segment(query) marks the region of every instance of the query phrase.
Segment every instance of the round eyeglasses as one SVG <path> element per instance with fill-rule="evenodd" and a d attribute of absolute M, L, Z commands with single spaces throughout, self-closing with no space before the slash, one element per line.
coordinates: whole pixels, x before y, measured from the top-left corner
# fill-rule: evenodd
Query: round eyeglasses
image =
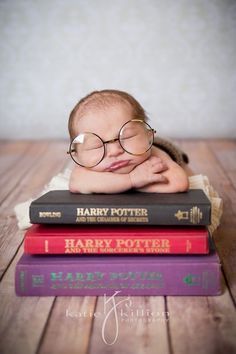
<path fill-rule="evenodd" d="M 124 124 L 121 128 L 118 134 L 118 138 L 113 139 L 108 141 L 103 141 L 98 135 L 94 133 L 88 132 L 81 133 L 72 140 L 69 147 L 69 151 L 67 152 L 75 163 L 83 167 L 91 168 L 99 164 L 103 159 L 105 155 L 106 151 L 106 144 L 113 143 L 118 141 L 123 150 L 132 155 L 141 155 L 148 151 L 152 147 L 154 139 L 154 134 L 156 131 L 150 127 L 151 126 L 142 120 L 136 119 L 132 119 Z"/>

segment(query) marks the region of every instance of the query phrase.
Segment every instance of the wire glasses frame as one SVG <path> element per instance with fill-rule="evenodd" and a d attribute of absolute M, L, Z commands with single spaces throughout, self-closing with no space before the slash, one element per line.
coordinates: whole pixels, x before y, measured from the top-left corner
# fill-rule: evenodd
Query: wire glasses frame
<path fill-rule="evenodd" d="M 74 162 L 80 166 L 89 168 L 97 166 L 104 158 L 106 153 L 106 144 L 113 143 L 118 141 L 123 150 L 132 155 L 137 156 L 141 155 L 145 153 L 150 150 L 153 144 L 154 139 L 154 135 L 156 132 L 149 124 L 144 121 L 140 119 L 133 119 L 123 124 L 118 133 L 118 137 L 107 141 L 103 141 L 101 137 L 94 133 L 86 132 L 80 134 L 73 139 L 70 143 L 69 149 L 67 152 L 70 156 Z M 126 138 L 122 138 L 122 133 L 127 126 L 128 128 L 130 123 L 138 123 L 145 129 L 143 130 L 147 135 L 150 135 L 150 140 L 145 148 L 142 152 L 135 153 L 127 149 L 126 145 L 126 141 L 131 140 L 129 136 Z M 79 144 L 83 144 L 85 139 L 86 134 L 90 134 L 90 138 L 93 137 L 94 141 L 99 142 L 99 148 L 102 149 L 98 159 L 94 162 L 90 164 L 84 162 L 78 161 L 78 157 L 77 160 L 74 155 L 77 151 L 74 146 L 79 143 Z M 89 151 L 94 151 L 98 150 L 98 147 L 94 148 Z"/>

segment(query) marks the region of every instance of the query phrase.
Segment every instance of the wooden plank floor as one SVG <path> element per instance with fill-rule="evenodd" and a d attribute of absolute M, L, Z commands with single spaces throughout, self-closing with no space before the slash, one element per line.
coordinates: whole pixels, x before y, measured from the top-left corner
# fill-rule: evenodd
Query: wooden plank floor
<path fill-rule="evenodd" d="M 101 354 L 105 353 L 144 354 L 148 353 L 173 354 L 218 354 L 236 353 L 236 318 L 235 314 L 236 290 L 236 142 L 232 140 L 177 140 L 183 149 L 188 152 L 191 161 L 190 166 L 196 173 L 206 174 L 224 201 L 224 212 L 221 225 L 214 235 L 215 242 L 222 264 L 222 280 L 223 294 L 215 297 L 131 297 L 133 316 L 126 316 L 126 298 L 117 297 L 117 301 L 123 301 L 120 305 L 118 326 L 115 325 L 115 319 L 111 317 L 106 320 L 102 314 L 104 309 L 104 297 L 16 297 L 14 289 L 14 274 L 16 263 L 22 254 L 24 233 L 18 229 L 13 209 L 17 203 L 36 197 L 46 183 L 56 174 L 64 169 L 68 164 L 66 153 L 67 145 L 64 141 L 44 142 L 19 141 L 15 142 L 5 141 L 0 142 L 0 231 L 0 275 L 1 279 L 0 290 L 0 354 L 29 354 L 33 353 L 46 354 Z M 137 310 L 141 311 L 138 317 Z M 115 338 L 115 343 L 111 344 Z"/>

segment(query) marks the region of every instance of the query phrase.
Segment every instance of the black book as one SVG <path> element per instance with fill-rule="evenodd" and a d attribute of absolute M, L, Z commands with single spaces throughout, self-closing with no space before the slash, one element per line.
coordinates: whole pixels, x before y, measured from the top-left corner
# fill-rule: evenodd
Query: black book
<path fill-rule="evenodd" d="M 31 203 L 30 210 L 30 217 L 31 223 L 52 224 L 107 224 L 152 225 L 209 225 L 211 221 L 211 203 L 203 191 L 199 189 L 181 193 L 152 193 L 130 192 L 118 194 L 74 194 L 67 190 L 59 190 L 51 191 L 45 194 Z"/>

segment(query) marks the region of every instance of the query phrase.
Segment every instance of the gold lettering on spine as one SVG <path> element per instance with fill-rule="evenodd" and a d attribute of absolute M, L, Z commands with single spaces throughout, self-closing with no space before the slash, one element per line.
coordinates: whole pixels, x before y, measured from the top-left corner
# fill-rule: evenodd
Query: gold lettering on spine
<path fill-rule="evenodd" d="M 39 212 L 39 217 L 42 218 L 61 218 L 61 212 Z"/>
<path fill-rule="evenodd" d="M 199 223 L 202 218 L 202 213 L 200 209 L 196 206 L 194 206 L 190 211 L 190 221 L 194 224 L 199 224 Z"/>
<path fill-rule="evenodd" d="M 148 210 L 145 208 L 111 208 L 111 216 L 117 216 L 121 217 L 126 216 L 130 217 L 135 216 L 147 216 L 148 214 Z"/>
<path fill-rule="evenodd" d="M 109 238 L 105 239 L 88 239 L 65 239 L 65 253 L 81 253 L 104 252 L 102 250 L 109 250 L 120 253 L 129 252 L 140 253 L 140 248 L 144 252 L 157 253 L 164 252 L 168 252 L 170 249 L 170 241 L 167 239 L 113 239 Z"/>
<path fill-rule="evenodd" d="M 190 223 L 195 224 L 199 224 L 202 219 L 203 215 L 202 211 L 196 206 L 194 206 L 189 210 L 191 211 L 184 211 L 178 210 L 178 212 L 173 215 L 180 221 L 183 220 L 189 220 Z"/>
<path fill-rule="evenodd" d="M 48 253 L 49 252 L 48 241 L 49 240 L 45 240 L 45 253 Z"/>
<path fill-rule="evenodd" d="M 77 208 L 77 217 L 82 216 L 90 216 L 88 217 L 95 216 L 107 216 L 109 209 L 107 208 Z"/>
<path fill-rule="evenodd" d="M 106 216 L 115 217 L 147 217 L 148 215 L 148 210 L 145 208 L 94 208 L 77 208 L 77 217 L 108 217 Z"/>
<path fill-rule="evenodd" d="M 186 242 L 186 252 L 189 253 L 190 249 L 191 251 L 192 246 L 191 242 L 188 240 Z"/>

